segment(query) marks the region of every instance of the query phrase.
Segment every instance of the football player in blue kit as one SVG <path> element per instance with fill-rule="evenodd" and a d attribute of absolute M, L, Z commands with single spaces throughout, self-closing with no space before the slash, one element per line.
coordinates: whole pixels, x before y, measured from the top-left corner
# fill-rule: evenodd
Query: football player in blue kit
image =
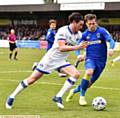
<path fill-rule="evenodd" d="M 89 44 L 86 49 L 86 56 L 79 56 L 80 58 L 78 59 L 82 60 L 85 59 L 85 74 L 82 79 L 81 82 L 82 83 L 75 88 L 76 89 L 71 89 L 68 96 L 67 95 L 66 102 L 69 102 L 72 98 L 74 94 L 80 92 L 80 95 L 79 104 L 85 106 L 83 105 L 87 105 L 87 102 L 85 98 L 85 94 L 87 90 L 99 77 L 103 71 L 105 67 L 107 59 L 107 46 L 106 42 L 109 42 L 110 44 L 110 49 L 108 49 L 108 55 L 111 56 L 113 55 L 113 50 L 115 46 L 115 43 L 113 39 L 109 33 L 105 28 L 98 26 L 97 21 L 96 15 L 92 14 L 89 14 L 85 15 L 85 21 L 87 28 L 84 32 L 83 31 L 82 37 L 78 42 L 78 44 L 83 41 L 88 41 L 89 43 Z M 80 55 L 80 51 L 79 50 L 76 52 L 77 56 Z"/>

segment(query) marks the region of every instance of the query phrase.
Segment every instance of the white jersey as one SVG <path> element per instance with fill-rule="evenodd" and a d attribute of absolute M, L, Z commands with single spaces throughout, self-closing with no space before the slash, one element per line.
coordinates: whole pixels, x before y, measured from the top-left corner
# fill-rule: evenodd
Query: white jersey
<path fill-rule="evenodd" d="M 42 73 L 43 72 L 50 73 L 50 70 L 60 68 L 58 67 L 63 66 L 69 64 L 69 62 L 66 62 L 67 56 L 68 58 L 69 51 L 63 52 L 62 53 L 59 49 L 58 42 L 58 40 L 64 40 L 66 41 L 66 45 L 77 45 L 77 40 L 81 38 L 82 34 L 79 30 L 76 34 L 74 34 L 72 33 L 69 27 L 70 26 L 64 26 L 60 28 L 59 29 L 55 36 L 55 40 L 53 45 L 51 49 L 49 50 L 48 51 L 42 59 L 39 64 L 40 65 L 42 66 L 42 69 L 40 68 L 37 70 L 42 70 Z M 45 69 L 44 67 L 44 71 L 43 69 L 43 65 L 47 65 L 46 67 Z M 48 69 L 48 66 L 49 66 L 52 68 L 48 70 L 49 69 L 46 70 L 47 67 Z"/>

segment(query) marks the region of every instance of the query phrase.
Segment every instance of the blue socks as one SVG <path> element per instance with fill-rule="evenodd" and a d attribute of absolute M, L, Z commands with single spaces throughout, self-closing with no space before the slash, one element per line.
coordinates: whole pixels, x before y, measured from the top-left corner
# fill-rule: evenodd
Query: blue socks
<path fill-rule="evenodd" d="M 75 88 L 73 92 L 75 93 L 80 92 L 80 96 L 85 96 L 85 94 L 89 84 L 89 81 L 84 79 L 85 78 L 83 78 L 80 85 L 79 85 Z"/>
<path fill-rule="evenodd" d="M 81 85 L 79 84 L 74 90 L 73 92 L 75 93 L 80 92 Z"/>
<path fill-rule="evenodd" d="M 80 96 L 85 96 L 85 94 L 89 84 L 89 81 L 84 79 L 82 79 L 81 84 L 80 92 Z"/>

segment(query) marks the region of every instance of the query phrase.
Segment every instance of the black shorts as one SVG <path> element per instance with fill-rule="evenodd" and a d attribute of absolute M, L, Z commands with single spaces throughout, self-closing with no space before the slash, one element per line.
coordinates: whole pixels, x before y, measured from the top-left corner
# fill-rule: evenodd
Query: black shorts
<path fill-rule="evenodd" d="M 16 43 L 9 43 L 10 48 L 9 46 L 10 50 L 11 51 L 12 51 L 17 48 Z"/>

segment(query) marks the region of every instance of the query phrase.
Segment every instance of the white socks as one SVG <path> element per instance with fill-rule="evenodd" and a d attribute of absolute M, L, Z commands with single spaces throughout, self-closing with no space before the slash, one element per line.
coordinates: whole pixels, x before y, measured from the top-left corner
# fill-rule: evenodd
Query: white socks
<path fill-rule="evenodd" d="M 72 77 L 71 77 L 67 79 L 64 84 L 60 91 L 57 93 L 56 97 L 62 97 L 64 93 L 70 89 L 74 84 L 77 79 Z"/>
<path fill-rule="evenodd" d="M 15 98 L 15 96 L 19 93 L 25 88 L 29 85 L 28 84 L 27 79 L 26 79 L 21 82 L 19 84 L 12 94 L 10 96 L 11 98 Z"/>
<path fill-rule="evenodd" d="M 69 77 L 65 82 L 63 86 L 57 94 L 56 97 L 62 97 L 65 92 L 67 91 L 73 86 L 77 79 L 72 77 Z M 22 90 L 28 86 L 28 83 L 26 78 L 24 81 L 23 79 L 22 83 L 21 81 L 17 87 L 10 96 L 11 98 L 15 98 L 17 94 L 19 94 Z"/>

